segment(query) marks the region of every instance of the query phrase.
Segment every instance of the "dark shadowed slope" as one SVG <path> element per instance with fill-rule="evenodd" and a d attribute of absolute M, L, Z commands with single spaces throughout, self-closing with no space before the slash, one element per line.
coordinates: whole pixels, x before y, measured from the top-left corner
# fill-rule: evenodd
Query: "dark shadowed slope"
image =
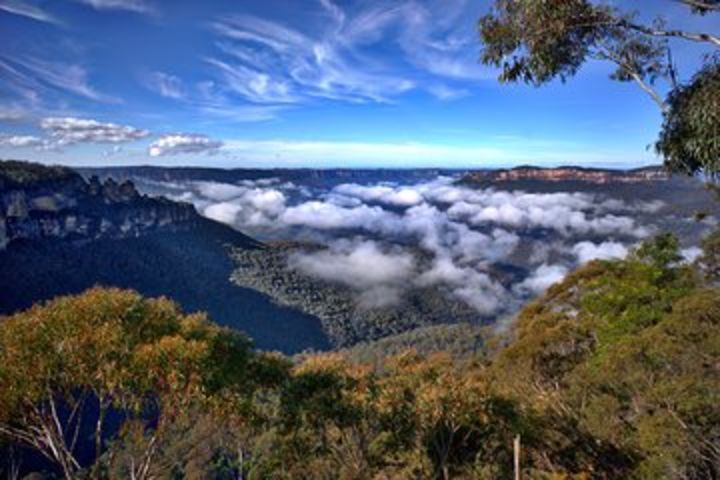
<path fill-rule="evenodd" d="M 177 301 L 187 310 L 205 310 L 219 323 L 247 332 L 261 349 L 275 349 L 290 353 L 310 348 L 323 349 L 328 343 L 317 319 L 294 310 L 277 306 L 265 296 L 255 291 L 236 287 L 229 280 L 233 267 L 227 248 L 263 248 L 261 244 L 230 228 L 199 216 L 191 206 L 139 195 L 131 184 L 86 182 L 74 172 L 19 163 L 0 162 L 0 274 L 0 313 L 7 314 L 61 294 L 76 293 L 98 284 L 134 289 L 148 296 L 165 295 Z"/>

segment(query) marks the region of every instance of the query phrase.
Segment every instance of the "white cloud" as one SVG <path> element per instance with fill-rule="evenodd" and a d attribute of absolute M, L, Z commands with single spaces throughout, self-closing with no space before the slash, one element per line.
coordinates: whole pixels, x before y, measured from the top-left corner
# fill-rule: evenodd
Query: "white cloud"
<path fill-rule="evenodd" d="M 221 203 L 216 203 L 209 206 L 202 211 L 203 215 L 219 222 L 231 225 L 235 224 L 238 216 L 244 207 L 236 203 L 232 202 L 219 202 Z"/>
<path fill-rule="evenodd" d="M 422 194 L 411 188 L 400 187 L 396 188 L 382 185 L 371 186 L 367 186 L 355 184 L 344 184 L 335 188 L 334 192 L 339 194 L 357 198 L 369 202 L 374 202 L 403 207 L 416 206 L 423 202 Z"/>
<path fill-rule="evenodd" d="M 538 295 L 578 265 L 597 258 L 621 258 L 627 254 L 629 246 L 650 229 L 636 220 L 638 212 L 648 215 L 644 204 L 612 201 L 602 196 L 565 193 L 532 194 L 470 188 L 454 184 L 452 178 L 440 178 L 415 184 L 347 183 L 325 188 L 303 188 L 271 178 L 234 184 L 207 182 L 191 182 L 172 186 L 175 197 L 190 201 L 205 215 L 262 238 L 305 239 L 327 247 L 293 256 L 292 267 L 314 277 L 352 287 L 360 303 L 367 307 L 396 304 L 408 288 L 436 286 L 443 292 L 471 306 L 482 316 L 511 313 L 530 296 Z M 514 270 L 518 265 L 530 272 L 523 277 Z M 598 237 L 615 238 L 602 243 L 588 241 Z M 539 241 L 535 227 L 545 229 Z M 475 217 L 482 212 L 482 222 Z"/>
<path fill-rule="evenodd" d="M 603 242 L 598 244 L 588 241 L 583 241 L 575 245 L 572 250 L 576 256 L 579 263 L 583 264 L 593 260 L 603 260 L 624 258 L 629 252 L 628 248 L 623 244 L 616 242 Z"/>
<path fill-rule="evenodd" d="M 453 204 L 448 211 L 451 218 L 463 220 L 477 226 L 497 224 L 515 228 L 539 228 L 552 229 L 566 236 L 591 233 L 605 235 L 616 233 L 630 235 L 640 238 L 647 236 L 648 232 L 645 228 L 638 226 L 633 218 L 604 212 L 606 207 L 601 204 L 599 209 L 592 195 L 577 193 L 564 193 L 528 194 L 530 193 L 487 190 L 475 191 L 466 190 L 465 192 L 451 192 L 459 201 Z M 448 192 L 439 192 L 447 196 Z"/>
<path fill-rule="evenodd" d="M 689 247 L 681 250 L 680 253 L 685 261 L 691 263 L 695 261 L 703 255 L 703 251 L 701 248 L 694 246 L 696 247 Z"/>
<path fill-rule="evenodd" d="M 193 182 L 193 186 L 197 188 L 199 195 L 200 195 L 211 200 L 222 201 L 226 201 L 235 198 L 241 197 L 247 190 L 247 188 L 232 184 L 213 182 Z"/>
<path fill-rule="evenodd" d="M 292 265 L 314 276 L 325 279 L 345 283 L 356 288 L 369 288 L 379 284 L 404 282 L 413 271 L 414 263 L 413 257 L 405 253 L 393 252 L 383 252 L 377 243 L 372 241 L 353 242 L 349 241 L 340 241 L 335 243 L 327 250 L 295 256 L 291 261 Z M 372 268 L 367 267 L 372 264 Z"/>
<path fill-rule="evenodd" d="M 383 224 L 389 220 L 393 221 L 395 217 L 379 207 L 372 207 L 364 205 L 356 207 L 344 207 L 320 201 L 309 201 L 299 205 L 290 207 L 280 216 L 280 220 L 287 225 L 303 226 L 320 230 L 351 229 L 363 228 L 373 230 L 379 230 L 384 228 Z"/>
<path fill-rule="evenodd" d="M 556 283 L 560 282 L 567 274 L 569 270 L 566 266 L 560 265 L 554 265 L 542 264 L 523 281 L 516 286 L 516 290 L 521 292 L 526 291 L 534 295 L 541 294 L 551 286 Z"/>
<path fill-rule="evenodd" d="M 59 147 L 81 143 L 125 143 L 143 139 L 149 135 L 149 131 L 130 126 L 111 123 L 105 123 L 90 119 L 84 119 L 73 117 L 46 117 L 40 123 L 40 127 L 47 132 L 53 144 Z"/>
<path fill-rule="evenodd" d="M 414 274 L 415 262 L 413 256 L 400 251 L 385 251 L 374 241 L 346 241 L 342 240 L 333 243 L 329 249 L 312 253 L 295 253 L 289 259 L 289 267 L 302 272 L 310 276 L 334 283 L 343 284 L 359 292 L 359 303 L 367 308 L 388 306 L 396 303 L 400 300 L 402 293 L 407 287 L 407 281 Z"/>
<path fill-rule="evenodd" d="M 468 3 L 464 0 L 431 0 L 426 2 L 407 2 L 399 15 L 400 32 L 397 40 L 408 61 L 418 68 L 439 77 L 476 82 L 482 80 L 493 79 L 497 76 L 494 70 L 481 66 L 478 61 L 479 53 L 475 20 L 480 15 L 476 9 L 468 10 Z"/>
<path fill-rule="evenodd" d="M 173 134 L 163 135 L 152 143 L 148 148 L 149 155 L 153 157 L 166 156 L 184 154 L 204 154 L 217 152 L 223 145 L 222 141 L 214 140 L 204 135 L 198 134 L 187 134 L 181 133 L 179 134 Z"/>
<path fill-rule="evenodd" d="M 448 256 L 439 255 L 434 261 L 432 267 L 417 278 L 415 283 L 420 286 L 443 285 L 449 286 L 453 295 L 460 299 L 484 315 L 488 315 L 496 313 L 500 310 L 509 306 L 508 292 L 502 285 L 491 279 L 487 273 L 465 266 L 460 266 Z"/>
<path fill-rule="evenodd" d="M 34 136 L 28 135 L 10 135 L 0 134 L 0 146 L 4 147 L 19 148 L 36 147 L 40 147 L 44 145 L 43 139 Z"/>

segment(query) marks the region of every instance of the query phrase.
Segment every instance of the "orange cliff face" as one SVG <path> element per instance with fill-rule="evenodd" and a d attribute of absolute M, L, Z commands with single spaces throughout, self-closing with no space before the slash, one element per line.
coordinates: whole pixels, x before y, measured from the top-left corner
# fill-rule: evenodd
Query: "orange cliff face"
<path fill-rule="evenodd" d="M 519 167 L 511 169 L 492 171 L 470 172 L 465 179 L 472 181 L 486 181 L 505 182 L 529 180 L 553 182 L 562 182 L 575 181 L 601 185 L 611 183 L 639 183 L 651 181 L 664 181 L 669 179 L 669 175 L 660 167 L 651 167 L 633 170 L 616 170 L 592 169 L 576 167 L 541 168 L 533 167 Z"/>

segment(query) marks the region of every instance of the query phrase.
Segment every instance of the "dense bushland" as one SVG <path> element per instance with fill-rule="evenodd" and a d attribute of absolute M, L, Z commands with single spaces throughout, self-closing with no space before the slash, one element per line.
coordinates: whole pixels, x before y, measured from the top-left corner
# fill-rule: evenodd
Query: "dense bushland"
<path fill-rule="evenodd" d="M 411 350 L 364 365 L 350 352 L 290 358 L 255 351 L 243 335 L 214 325 L 201 314 L 185 315 L 168 299 L 147 300 L 132 291 L 93 289 L 74 297 L 64 297 L 2 320 L 0 324 L 0 432 L 4 441 L 26 458 L 26 470 L 33 451 L 45 457 L 45 471 L 69 478 L 378 478 L 508 478 L 512 475 L 513 439 L 520 435 L 525 478 L 716 478 L 720 473 L 720 292 L 716 285 L 717 236 L 705 242 L 708 250 L 697 266 L 682 263 L 674 237 L 658 236 L 621 261 L 596 261 L 572 274 L 522 311 L 512 329 L 486 339 L 484 355 L 436 353 L 423 356 Z"/>

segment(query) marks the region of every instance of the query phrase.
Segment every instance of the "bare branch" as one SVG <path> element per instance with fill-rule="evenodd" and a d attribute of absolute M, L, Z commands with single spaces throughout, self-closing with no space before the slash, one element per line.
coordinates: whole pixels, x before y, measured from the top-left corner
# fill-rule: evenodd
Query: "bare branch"
<path fill-rule="evenodd" d="M 680 3 L 684 4 L 688 6 L 707 11 L 713 11 L 720 12 L 720 5 L 712 4 L 706 2 L 702 0 L 676 0 Z"/>
<path fill-rule="evenodd" d="M 648 94 L 659 107 L 663 113 L 667 112 L 669 107 L 662 97 L 643 77 L 633 66 L 629 64 L 622 58 L 617 55 L 608 47 L 601 43 L 601 49 L 598 53 L 599 58 L 611 61 L 616 64 L 626 72 L 640 87 L 644 91 Z"/>
<path fill-rule="evenodd" d="M 704 43 L 711 43 L 720 48 L 720 36 L 706 33 L 701 33 L 687 32 L 680 30 L 665 30 L 652 28 L 647 26 L 638 24 L 625 20 L 618 20 L 618 26 L 628 28 L 647 35 L 659 37 L 672 38 L 681 38 L 687 40 Z"/>
<path fill-rule="evenodd" d="M 104 422 L 109 406 L 109 401 L 108 401 L 99 397 L 98 402 L 98 407 L 99 409 L 98 416 L 95 428 L 94 438 L 95 444 L 95 458 L 99 459 L 101 455 L 103 434 L 103 428 Z M 99 470 L 98 473 L 99 476 Z"/>
<path fill-rule="evenodd" d="M 668 110 L 668 106 L 664 101 L 660 95 L 646 82 L 644 80 L 641 75 L 635 72 L 630 72 L 630 75 L 640 87 L 642 89 L 651 96 L 651 97 L 664 113 Z"/>

